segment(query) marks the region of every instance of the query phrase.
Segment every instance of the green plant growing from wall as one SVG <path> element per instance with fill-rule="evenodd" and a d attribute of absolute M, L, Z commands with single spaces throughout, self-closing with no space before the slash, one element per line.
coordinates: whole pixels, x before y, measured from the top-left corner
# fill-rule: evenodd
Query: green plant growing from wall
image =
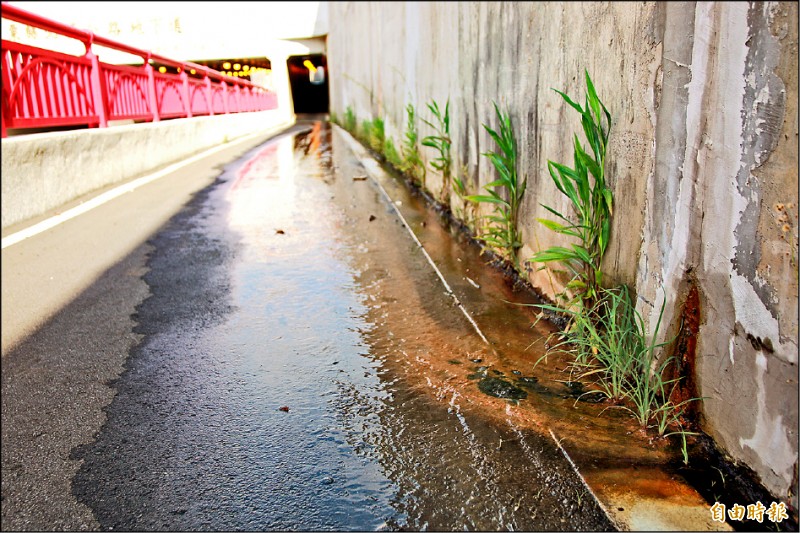
<path fill-rule="evenodd" d="M 571 317 L 571 326 L 556 336 L 560 339 L 551 349 L 571 355 L 570 373 L 580 380 L 591 379 L 597 388 L 583 394 L 601 394 L 614 402 L 614 406 L 629 412 L 643 429 L 654 428 L 660 437 L 681 436 L 684 461 L 687 462 L 686 437 L 695 433 L 685 431 L 680 420 L 686 405 L 703 398 L 692 398 L 676 403 L 671 400 L 675 387 L 681 378 L 665 379 L 667 368 L 674 363 L 674 355 L 658 362 L 659 351 L 670 345 L 674 339 L 660 343 L 656 342 L 662 322 L 666 301 L 665 293 L 651 340 L 648 341 L 643 318 L 636 309 L 627 287 L 622 285 L 612 289 L 598 288 L 598 297 L 591 312 L 580 306 L 565 310 L 546 304 L 536 304 L 538 308 L 558 312 L 564 312 Z M 676 431 L 666 431 L 675 427 Z"/>
<path fill-rule="evenodd" d="M 395 146 L 392 138 L 386 136 L 384 143 L 383 149 L 383 153 L 387 161 L 394 167 L 400 169 L 403 163 L 402 159 Z"/>
<path fill-rule="evenodd" d="M 423 119 L 424 122 L 433 129 L 436 133 L 425 137 L 422 141 L 422 145 L 436 149 L 439 155 L 429 163 L 436 170 L 440 171 L 442 175 L 442 188 L 439 197 L 440 201 L 445 205 L 449 205 L 449 199 L 452 161 L 450 153 L 451 144 L 450 131 L 449 98 L 445 107 L 444 113 L 442 113 L 436 101 L 429 102 L 428 107 L 436 120 L 436 125 L 427 120 Z"/>
<path fill-rule="evenodd" d="M 369 141 L 368 140 L 372 134 L 372 124 L 371 120 L 362 120 L 360 126 L 359 125 L 353 133 L 355 137 L 368 145 Z"/>
<path fill-rule="evenodd" d="M 453 175 L 453 188 L 461 203 L 455 210 L 456 217 L 461 219 L 467 227 L 472 228 L 474 216 L 474 209 L 477 204 L 469 199 L 469 191 L 467 186 L 468 172 L 468 165 L 462 165 L 460 174 Z"/>
<path fill-rule="evenodd" d="M 624 399 L 629 391 L 627 380 L 637 365 L 637 355 L 641 355 L 642 337 L 637 334 L 637 325 L 627 288 L 623 286 L 614 290 L 600 289 L 601 296 L 597 301 L 595 307 L 599 312 L 590 315 L 581 307 L 564 311 L 571 317 L 571 326 L 565 333 L 558 335 L 563 339 L 552 348 L 568 352 L 574 357 L 569 369 L 580 379 L 593 378 L 599 389 L 591 392 L 602 394 L 608 398 L 615 401 Z M 538 307 L 554 311 L 562 311 L 557 307 L 543 304 Z"/>
<path fill-rule="evenodd" d="M 370 120 L 362 120 L 360 127 L 356 133 L 356 137 L 358 138 L 369 147 L 371 147 L 371 140 L 373 136 L 373 122 Z"/>
<path fill-rule="evenodd" d="M 413 104 L 409 103 L 406 107 L 407 117 L 406 127 L 403 144 L 401 149 L 402 153 L 402 164 L 399 168 L 404 172 L 407 173 L 415 184 L 423 188 L 425 187 L 425 182 L 426 170 L 419 151 L 419 138 L 416 121 L 416 113 Z"/>
<path fill-rule="evenodd" d="M 402 167 L 402 160 L 395 146 L 392 138 L 386 136 L 385 131 L 385 123 L 383 119 L 379 118 L 362 121 L 361 126 L 356 136 L 364 143 L 375 152 L 384 156 L 387 162 L 397 168 Z"/>
<path fill-rule="evenodd" d="M 372 121 L 370 132 L 367 138 L 367 141 L 370 147 L 375 151 L 379 153 L 383 152 L 385 140 L 385 125 L 384 120 L 378 117 Z"/>
<path fill-rule="evenodd" d="M 487 203 L 494 205 L 494 213 L 483 218 L 488 222 L 480 230 L 480 239 L 497 249 L 519 269 L 517 251 L 522 245 L 518 225 L 519 209 L 526 189 L 527 179 L 520 179 L 517 169 L 517 145 L 509 114 L 501 112 L 495 102 L 494 106 L 499 126 L 499 132 L 484 124 L 483 126 L 498 146 L 500 152 L 486 152 L 481 154 L 489 159 L 497 172 L 498 179 L 483 186 L 489 195 L 470 195 L 465 197 L 470 201 L 478 203 Z"/>
<path fill-rule="evenodd" d="M 348 106 L 346 109 L 344 119 L 344 123 L 343 125 L 346 130 L 354 135 L 356 133 L 357 119 L 356 115 L 352 107 Z"/>
<path fill-rule="evenodd" d="M 580 113 L 583 130 L 592 152 L 585 152 L 576 134 L 573 138 L 574 169 L 548 160 L 548 170 L 558 190 L 568 198 L 578 220 L 573 223 L 568 216 L 542 203 L 546 210 L 558 217 L 559 221 L 537 219 L 544 225 L 557 233 L 575 238 L 580 242 L 569 247 L 555 246 L 533 255 L 529 261 L 546 263 L 555 261 L 566 265 L 574 275 L 565 288 L 575 294 L 568 302 L 566 309 L 556 306 L 540 304 L 534 307 L 568 315 L 570 319 L 569 327 L 559 334 L 560 341 L 552 348 L 572 355 L 573 360 L 569 368 L 581 379 L 593 378 L 596 389 L 585 394 L 602 394 L 632 414 L 642 428 L 655 428 L 659 436 L 680 435 L 684 462 L 688 461 L 686 436 L 693 434 L 684 429 L 681 418 L 687 404 L 703 398 L 692 398 L 674 403 L 672 399 L 675 388 L 681 378 L 668 379 L 664 377 L 669 366 L 675 362 L 674 355 L 659 361 L 659 353 L 673 341 L 656 343 L 666 303 L 666 293 L 652 336 L 649 342 L 642 317 L 636 309 L 627 287 L 603 288 L 600 265 L 609 242 L 613 200 L 604 171 L 607 144 L 611 122 L 609 112 L 599 99 L 588 73 L 585 74 L 587 91 L 583 108 L 562 92 L 556 91 L 571 107 Z"/>
<path fill-rule="evenodd" d="M 576 134 L 573 140 L 574 168 L 548 160 L 548 170 L 558 190 L 568 197 L 578 219 L 575 223 L 566 215 L 542 203 L 545 209 L 560 219 L 558 222 L 539 218 L 539 222 L 557 233 L 579 239 L 579 244 L 572 243 L 570 247 L 554 246 L 533 255 L 528 261 L 546 263 L 556 261 L 565 265 L 572 272 L 572 278 L 565 287 L 577 294 L 568 304 L 578 303 L 583 300 L 591 308 L 602 280 L 601 262 L 609 242 L 613 202 L 612 190 L 607 186 L 604 168 L 607 144 L 611 123 L 610 114 L 598 97 L 587 70 L 585 73 L 587 90 L 584 108 L 574 102 L 564 93 L 554 89 L 571 107 L 580 113 L 583 130 L 591 149 L 591 154 L 585 151 Z"/>

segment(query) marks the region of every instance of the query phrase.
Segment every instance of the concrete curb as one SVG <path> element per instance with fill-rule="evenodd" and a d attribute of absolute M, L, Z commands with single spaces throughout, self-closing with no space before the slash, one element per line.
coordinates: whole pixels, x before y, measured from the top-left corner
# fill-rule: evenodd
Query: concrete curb
<path fill-rule="evenodd" d="M 586 480 L 573 460 L 561 444 L 561 442 L 557 437 L 553 430 L 549 429 L 549 433 L 554 442 L 565 458 L 571 466 L 578 477 L 588 492 L 609 520 L 615 527 L 621 531 L 629 529 L 623 523 L 619 522 L 614 514 L 610 513 L 608 508 L 597 496 L 595 492 Z"/>
<path fill-rule="evenodd" d="M 239 137 L 232 141 L 212 147 L 185 159 L 169 165 L 153 173 L 142 176 L 110 190 L 104 192 L 74 207 L 3 238 L 1 249 L 5 248 L 54 227 L 63 222 L 86 212 L 119 196 L 151 182 L 166 176 L 185 166 L 193 163 L 218 152 L 248 141 L 260 136 L 271 136 L 293 125 L 295 121 L 291 120 L 251 133 Z"/>
<path fill-rule="evenodd" d="M 284 127 L 294 122 L 294 118 L 279 110 L 179 119 L 152 123 L 124 125 L 100 129 L 88 129 L 32 134 L 2 139 L 2 229 L 34 218 L 93 192 L 139 177 L 211 147 L 218 146 L 247 135 L 277 127 Z"/>

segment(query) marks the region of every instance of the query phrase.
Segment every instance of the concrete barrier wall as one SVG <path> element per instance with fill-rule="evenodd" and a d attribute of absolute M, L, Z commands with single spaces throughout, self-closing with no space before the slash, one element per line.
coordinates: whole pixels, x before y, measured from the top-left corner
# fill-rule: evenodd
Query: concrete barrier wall
<path fill-rule="evenodd" d="M 797 4 L 788 2 L 719 3 L 425 2 L 337 2 L 330 5 L 329 63 L 331 67 L 331 111 L 342 117 L 349 106 L 360 121 L 381 117 L 397 147 L 402 142 L 406 104 L 412 103 L 423 118 L 433 118 L 424 106 L 432 100 L 451 103 L 454 170 L 464 177 L 474 193 L 495 178 L 490 162 L 479 154 L 497 148 L 481 124 L 497 127 L 492 101 L 509 111 L 519 144 L 520 171 L 529 181 L 520 221 L 524 243 L 521 260 L 548 246 L 567 244 L 535 220 L 552 216 L 539 205 L 544 203 L 569 213 L 568 201 L 556 189 L 547 171 L 548 159 L 572 165 L 572 134 L 581 132 L 578 115 L 550 88 L 560 89 L 583 104 L 586 68 L 613 118 L 606 168 L 615 199 L 612 239 L 603 264 L 607 284 L 625 283 L 637 290 L 637 305 L 653 330 L 664 293 L 666 298 L 665 324 L 657 340 L 677 335 L 681 323 L 694 328 L 685 363 L 703 396 L 702 421 L 705 430 L 735 459 L 747 463 L 779 498 L 797 498 L 798 369 L 797 168 L 798 163 L 797 80 Z M 549 297 L 561 290 L 564 279 L 550 269 L 528 272 L 532 284 Z M 438 193 L 440 179 L 429 169 L 429 188 Z M 429 161 L 435 154 L 423 147 L 423 157 Z M 420 123 L 421 136 L 433 133 Z"/>
<path fill-rule="evenodd" d="M 291 124 L 292 117 L 283 110 L 268 111 L 171 120 L 154 123 L 117 126 L 109 128 L 33 134 L 2 139 L 2 229 L 35 217 L 93 191 L 140 176 L 209 148 L 251 133 Z"/>

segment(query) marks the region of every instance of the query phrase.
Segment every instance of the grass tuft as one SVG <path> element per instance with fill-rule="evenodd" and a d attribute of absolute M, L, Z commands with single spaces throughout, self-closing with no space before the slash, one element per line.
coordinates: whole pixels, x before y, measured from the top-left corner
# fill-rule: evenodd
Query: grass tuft
<path fill-rule="evenodd" d="M 569 314 L 571 323 L 567 330 L 558 334 L 560 340 L 549 349 L 568 354 L 571 358 L 570 369 L 578 380 L 590 380 L 596 388 L 586 393 L 601 394 L 616 403 L 618 407 L 631 413 L 642 428 L 655 429 L 659 436 L 681 435 L 683 443 L 684 459 L 687 460 L 685 437 L 693 433 L 684 430 L 681 420 L 686 404 L 703 398 L 692 398 L 676 404 L 670 400 L 680 378 L 665 379 L 666 370 L 674 361 L 673 355 L 658 363 L 660 354 L 673 340 L 656 344 L 666 303 L 666 294 L 650 341 L 648 341 L 643 318 L 636 308 L 625 285 L 610 289 L 598 288 L 598 297 L 592 309 L 587 310 L 580 305 L 565 311 L 555 306 L 543 304 L 534 307 Z"/>
<path fill-rule="evenodd" d="M 413 182 L 424 189 L 425 187 L 426 168 L 419 151 L 419 136 L 417 128 L 416 116 L 416 112 L 413 104 L 409 103 L 406 107 L 407 117 L 406 127 L 403 144 L 401 149 L 402 153 L 402 164 L 399 168 L 410 177 Z"/>
<path fill-rule="evenodd" d="M 345 111 L 344 124 L 344 128 L 349 132 L 355 134 L 357 125 L 357 118 L 355 113 L 352 107 L 348 106 Z"/>
<path fill-rule="evenodd" d="M 469 195 L 465 198 L 472 202 L 492 204 L 495 212 L 482 218 L 486 222 L 480 230 L 479 238 L 506 257 L 519 270 L 517 250 L 522 247 L 521 237 L 518 228 L 519 209 L 526 187 L 527 179 L 520 180 L 517 170 L 517 145 L 509 114 L 501 112 L 495 102 L 494 106 L 499 126 L 499 131 L 494 130 L 486 124 L 482 124 L 499 148 L 500 152 L 486 152 L 482 154 L 490 160 L 497 172 L 497 179 L 484 186 L 489 195 Z"/>
<path fill-rule="evenodd" d="M 439 199 L 444 205 L 449 205 L 450 186 L 452 161 L 450 151 L 452 142 L 450 134 L 449 98 L 442 113 L 436 101 L 429 102 L 428 107 L 436 122 L 436 124 L 424 119 L 422 120 L 435 131 L 435 134 L 424 137 L 421 145 L 433 148 L 438 152 L 438 156 L 430 162 L 431 167 L 441 172 L 442 178 L 442 188 L 440 192 Z"/>
<path fill-rule="evenodd" d="M 565 290 L 572 291 L 576 296 L 568 299 L 570 306 L 582 298 L 588 301 L 588 307 L 591 307 L 602 281 L 601 262 L 609 242 L 613 204 L 612 190 L 607 186 L 605 171 L 606 148 L 611 124 L 611 117 L 604 104 L 600 101 L 587 71 L 585 75 L 587 90 L 584 108 L 574 102 L 564 93 L 554 89 L 571 107 L 580 113 L 583 130 L 591 150 L 587 153 L 575 134 L 573 138 L 574 168 L 548 160 L 548 170 L 558 190 L 568 197 L 577 219 L 574 223 L 568 215 L 560 212 L 549 206 L 540 204 L 549 212 L 557 217 L 558 221 L 538 218 L 540 223 L 557 233 L 577 239 L 578 243 L 572 243 L 569 247 L 555 246 L 534 254 L 528 261 L 542 263 L 561 262 L 573 275 Z"/>

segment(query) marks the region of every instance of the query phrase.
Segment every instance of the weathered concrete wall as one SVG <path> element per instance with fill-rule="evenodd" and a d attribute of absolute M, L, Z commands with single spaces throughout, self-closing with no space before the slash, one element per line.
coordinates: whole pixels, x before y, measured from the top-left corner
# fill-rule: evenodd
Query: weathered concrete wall
<path fill-rule="evenodd" d="M 703 426 L 731 456 L 750 465 L 777 496 L 788 499 L 796 494 L 798 409 L 797 331 L 797 5 L 793 3 L 536 3 L 354 2 L 331 4 L 328 58 L 331 71 L 331 110 L 341 117 L 350 106 L 360 120 L 383 117 L 388 135 L 401 142 L 407 103 L 413 103 L 422 117 L 431 118 L 424 106 L 432 100 L 451 103 L 454 168 L 467 177 L 474 192 L 495 178 L 488 160 L 479 153 L 496 149 L 481 123 L 496 127 L 492 100 L 509 111 L 519 144 L 521 174 L 528 177 L 528 189 L 521 212 L 522 260 L 539 250 L 563 242 L 535 220 L 550 217 L 540 202 L 569 213 L 567 201 L 556 189 L 547 172 L 547 159 L 572 165 L 571 136 L 581 131 L 578 116 L 551 88 L 560 89 L 582 102 L 585 89 L 583 71 L 587 68 L 613 119 L 606 169 L 615 199 L 612 239 L 603 264 L 609 283 L 626 283 L 637 289 L 639 307 L 653 328 L 664 293 L 667 299 L 662 339 L 675 334 L 687 312 L 699 317 L 694 378 L 703 401 Z M 530 272 L 530 281 L 546 296 L 560 291 L 563 280 L 549 270 Z M 441 183 L 429 169 L 428 187 L 437 193 Z M 421 135 L 432 133 L 420 123 Z M 434 155 L 423 148 L 424 159 Z"/>
<path fill-rule="evenodd" d="M 497 127 L 492 101 L 510 112 L 518 139 L 522 173 L 530 180 L 520 219 L 525 245 L 520 254 L 524 259 L 540 248 L 558 244 L 558 237 L 534 220 L 549 215 L 539 204 L 543 198 L 560 211 L 569 212 L 566 198 L 560 197 L 547 172 L 547 160 L 572 162 L 571 135 L 580 132 L 580 119 L 551 88 L 557 88 L 582 100 L 584 88 L 583 68 L 588 69 L 605 102 L 613 102 L 614 123 L 608 170 L 618 203 L 641 202 L 647 175 L 653 165 L 652 140 L 654 136 L 656 97 L 653 87 L 660 68 L 662 26 L 654 4 L 497 3 L 412 3 L 331 5 L 331 16 L 346 22 L 332 28 L 329 38 L 329 61 L 338 74 L 331 82 L 332 110 L 340 115 L 351 105 L 360 120 L 379 116 L 385 118 L 387 135 L 401 140 L 405 121 L 405 104 L 411 102 L 422 117 L 431 118 L 425 105 L 434 99 L 443 107 L 449 96 L 451 104 L 454 168 L 461 173 L 463 167 L 474 192 L 493 179 L 490 162 L 479 153 L 496 148 L 481 124 Z M 614 234 L 633 232 L 635 238 L 615 238 L 607 254 L 607 270 L 621 281 L 634 283 L 644 213 L 640 206 L 615 219 Z M 563 287 L 545 271 L 531 274 L 533 283 L 551 297 Z M 431 189 L 437 191 L 442 186 L 436 175 L 429 171 Z M 586 48 L 586 35 L 591 35 L 599 56 Z M 420 122 L 422 135 L 432 132 Z M 433 154 L 424 149 L 424 158 Z"/>
<path fill-rule="evenodd" d="M 248 134 L 273 128 L 283 124 L 290 125 L 294 115 L 281 110 L 171 120 L 154 123 L 119 126 L 109 128 L 34 134 L 2 139 L 2 228 L 36 217 L 95 190 L 134 178 L 209 148 Z"/>
<path fill-rule="evenodd" d="M 656 170 L 648 182 L 643 251 L 639 258 L 638 290 L 652 299 L 661 285 L 676 301 L 669 301 L 664 318 L 676 328 L 689 285 L 698 289 L 701 319 L 697 339 L 697 381 L 703 397 L 706 430 L 730 453 L 753 467 L 768 487 L 785 496 L 797 469 L 797 354 L 797 4 L 784 3 L 697 3 L 688 21 L 685 12 L 668 3 L 665 39 L 663 94 L 673 99 L 658 109 L 655 143 Z"/>

